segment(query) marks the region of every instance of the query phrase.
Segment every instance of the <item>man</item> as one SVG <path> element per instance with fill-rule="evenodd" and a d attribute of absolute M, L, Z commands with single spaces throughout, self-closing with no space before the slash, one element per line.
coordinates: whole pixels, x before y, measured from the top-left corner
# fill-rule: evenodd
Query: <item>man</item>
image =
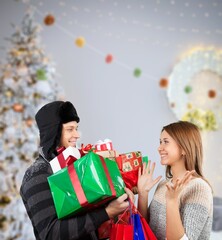
<path fill-rule="evenodd" d="M 96 231 L 102 223 L 122 213 L 128 206 L 128 202 L 124 201 L 129 197 L 126 193 L 116 199 L 111 201 L 107 206 L 103 206 L 89 212 L 76 216 L 72 216 L 68 218 L 59 220 L 57 217 L 52 197 L 47 179 L 52 173 L 51 167 L 49 162 L 56 156 L 56 148 L 60 146 L 68 147 L 69 146 L 75 147 L 77 139 L 80 137 L 78 131 L 78 124 L 80 120 L 76 110 L 72 103 L 60 101 L 54 101 L 43 106 L 37 113 L 35 117 L 40 133 L 40 143 L 39 156 L 31 166 L 27 170 L 24 176 L 21 188 L 20 193 L 33 227 L 36 239 L 68 240 L 77 239 L 97 239 Z M 131 192 L 127 188 L 126 191 L 130 196 Z"/>

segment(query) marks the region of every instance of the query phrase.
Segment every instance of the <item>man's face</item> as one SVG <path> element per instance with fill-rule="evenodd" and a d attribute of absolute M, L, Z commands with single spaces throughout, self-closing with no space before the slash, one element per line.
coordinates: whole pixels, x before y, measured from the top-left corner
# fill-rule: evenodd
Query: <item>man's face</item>
<path fill-rule="evenodd" d="M 60 146 L 69 147 L 69 146 L 76 147 L 76 143 L 78 139 L 80 136 L 78 130 L 78 123 L 76 121 L 72 121 L 67 123 L 66 123 L 62 125 L 62 131 L 60 143 Z"/>

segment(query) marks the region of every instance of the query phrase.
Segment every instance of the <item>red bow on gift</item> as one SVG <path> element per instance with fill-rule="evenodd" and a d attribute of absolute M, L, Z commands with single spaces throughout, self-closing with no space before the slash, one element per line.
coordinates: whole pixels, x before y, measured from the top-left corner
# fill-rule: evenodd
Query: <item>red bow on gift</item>
<path fill-rule="evenodd" d="M 87 144 L 84 148 L 84 144 L 81 144 L 81 150 L 85 152 L 88 152 L 92 150 L 93 149 L 93 145 L 91 144 Z"/>

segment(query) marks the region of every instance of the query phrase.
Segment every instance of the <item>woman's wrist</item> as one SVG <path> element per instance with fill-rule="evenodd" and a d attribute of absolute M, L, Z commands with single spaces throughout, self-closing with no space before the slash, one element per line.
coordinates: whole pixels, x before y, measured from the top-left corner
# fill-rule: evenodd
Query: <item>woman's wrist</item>
<path fill-rule="evenodd" d="M 146 191 L 142 191 L 138 190 L 138 196 L 141 198 L 147 198 L 148 197 L 148 193 L 150 192 Z"/>
<path fill-rule="evenodd" d="M 177 198 L 168 198 L 170 199 L 166 199 L 166 202 L 167 206 L 171 206 L 174 207 L 179 206 L 179 202 Z"/>

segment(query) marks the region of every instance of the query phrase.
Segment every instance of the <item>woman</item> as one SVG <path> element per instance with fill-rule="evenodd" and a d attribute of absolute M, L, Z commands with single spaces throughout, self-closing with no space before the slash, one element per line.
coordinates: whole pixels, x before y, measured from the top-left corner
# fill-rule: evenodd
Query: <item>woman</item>
<path fill-rule="evenodd" d="M 129 197 L 126 193 L 114 200 L 113 200 L 106 206 L 99 207 L 92 211 L 80 215 L 58 220 L 49 186 L 47 179 L 52 173 L 52 170 L 49 163 L 56 155 L 56 147 L 61 146 L 67 147 L 70 146 L 75 147 L 79 136 L 78 129 L 79 117 L 75 108 L 71 102 L 55 101 L 43 106 L 36 114 L 36 120 L 40 134 L 40 145 L 39 156 L 36 160 L 27 170 L 24 176 L 21 188 L 20 193 L 33 227 L 36 239 L 40 240 L 50 239 L 54 240 L 89 239 L 97 239 L 96 231 L 102 223 L 122 213 L 128 206 L 128 202 L 124 201 Z M 133 198 L 131 190 L 125 189 L 131 196 Z"/>
<path fill-rule="evenodd" d="M 138 209 L 149 222 L 150 226 L 157 237 L 158 240 L 166 239 L 169 240 L 187 239 L 192 240 L 196 239 L 203 240 L 209 239 L 212 225 L 212 219 L 213 199 L 212 190 L 207 180 L 204 178 L 202 169 L 203 159 L 202 143 L 200 133 L 197 126 L 188 122 L 180 121 L 163 127 L 160 138 L 160 144 L 158 149 L 160 156 L 161 164 L 166 166 L 166 180 L 161 181 L 158 185 L 148 211 L 147 212 L 148 193 L 153 186 L 160 181 L 161 176 L 153 180 L 153 175 L 155 163 L 144 166 L 142 173 L 139 171 L 138 188 Z"/>

